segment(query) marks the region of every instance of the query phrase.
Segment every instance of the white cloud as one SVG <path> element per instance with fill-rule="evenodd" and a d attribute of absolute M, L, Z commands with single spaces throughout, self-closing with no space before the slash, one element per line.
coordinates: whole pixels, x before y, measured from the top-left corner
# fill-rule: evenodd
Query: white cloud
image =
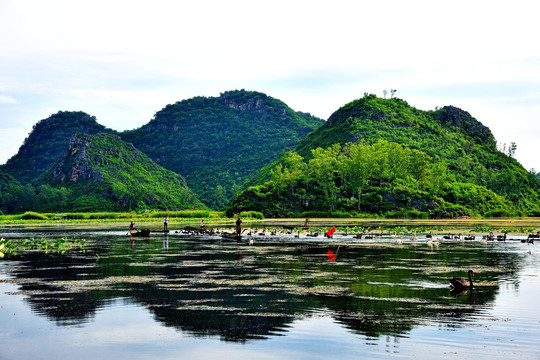
<path fill-rule="evenodd" d="M 18 101 L 14 98 L 10 96 L 0 94 L 0 104 L 18 104 Z"/>

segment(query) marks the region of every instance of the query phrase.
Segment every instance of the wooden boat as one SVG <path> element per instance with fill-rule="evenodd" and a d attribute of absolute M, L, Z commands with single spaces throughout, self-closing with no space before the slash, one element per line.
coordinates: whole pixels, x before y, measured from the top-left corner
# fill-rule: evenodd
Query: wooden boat
<path fill-rule="evenodd" d="M 130 230 L 128 235 L 130 236 L 137 237 L 148 237 L 150 234 L 150 230 L 148 229 L 139 229 L 137 230 Z"/>
<path fill-rule="evenodd" d="M 222 238 L 230 240 L 234 240 L 239 241 L 241 240 L 241 236 L 237 236 L 236 233 L 222 232 L 221 235 Z"/>

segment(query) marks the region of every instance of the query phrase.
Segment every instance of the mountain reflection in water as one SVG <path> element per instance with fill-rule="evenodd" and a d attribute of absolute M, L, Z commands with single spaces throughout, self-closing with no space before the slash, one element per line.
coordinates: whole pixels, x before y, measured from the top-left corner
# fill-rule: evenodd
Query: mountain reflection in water
<path fill-rule="evenodd" d="M 30 252 L 1 260 L 10 264 L 8 274 L 18 286 L 35 313 L 46 317 L 60 326 L 88 323 L 97 310 L 120 298 L 148 309 L 159 323 L 196 336 L 218 336 L 224 341 L 243 342 L 286 333 L 292 322 L 323 311 L 355 333 L 370 337 L 385 335 L 406 336 L 416 325 L 434 321 L 456 327 L 490 308 L 499 290 L 500 282 L 516 278 L 523 253 L 498 251 L 498 244 L 488 245 L 478 242 L 446 241 L 435 247 L 427 245 L 425 239 L 416 241 L 406 238 L 398 242 L 392 238 L 365 240 L 341 237 L 332 240 L 285 237 L 257 238 L 252 246 L 245 242 L 223 241 L 219 237 L 168 235 L 143 239 L 96 233 L 84 235 L 88 243 L 84 250 L 73 250 L 62 255 Z M 468 268 L 475 271 L 475 290 L 460 294 L 451 293 L 448 281 L 453 275 L 466 276 Z M 327 258 L 328 249 L 335 255 L 334 259 Z"/>

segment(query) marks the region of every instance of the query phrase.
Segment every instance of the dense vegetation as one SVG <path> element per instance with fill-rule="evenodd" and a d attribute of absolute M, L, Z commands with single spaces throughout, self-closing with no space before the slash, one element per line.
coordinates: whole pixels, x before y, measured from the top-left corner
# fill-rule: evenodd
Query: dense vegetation
<path fill-rule="evenodd" d="M 206 208 L 191 190 L 187 188 L 184 179 L 177 174 L 161 167 L 131 145 L 122 141 L 113 134 L 103 133 L 92 135 L 78 133 L 72 137 L 62 156 L 57 158 L 57 162 L 32 183 L 21 184 L 10 176 L 0 172 L 0 209 L 6 213 L 19 213 L 31 210 L 42 212 L 55 211 L 122 211 L 154 209 L 190 209 L 194 207 L 201 209 Z"/>
<path fill-rule="evenodd" d="M 74 135 L 64 156 L 40 178 L 39 182 L 43 183 L 59 190 L 66 189 L 67 193 L 65 207 L 74 211 L 114 211 L 153 208 L 170 209 L 205 208 L 196 196 L 186 185 L 184 180 L 177 174 L 161 167 L 131 145 L 120 140 L 117 136 L 105 133 L 95 135 L 79 134 Z"/>
<path fill-rule="evenodd" d="M 295 150 L 282 156 L 272 164 L 262 169 L 259 175 L 244 192 L 233 200 L 229 211 L 256 209 L 270 216 L 289 216 L 302 213 L 345 215 L 361 213 L 420 216 L 444 216 L 475 215 L 496 216 L 530 214 L 534 215 L 540 212 L 540 183 L 534 173 L 526 171 L 512 156 L 512 149 L 506 154 L 497 150 L 496 142 L 490 131 L 467 113 L 454 107 L 447 107 L 434 111 L 419 111 L 398 98 L 385 100 L 366 94 L 363 98 L 348 104 L 333 114 L 327 123 L 307 136 Z"/>
<path fill-rule="evenodd" d="M 138 129 L 126 132 L 120 135 L 124 140 L 132 143 L 162 166 L 183 175 L 186 179 L 188 186 L 198 193 L 202 201 L 214 208 L 222 208 L 233 194 L 240 189 L 245 180 L 252 176 L 262 167 L 271 161 L 285 149 L 294 147 L 311 131 L 323 124 L 323 121 L 308 114 L 296 112 L 280 101 L 261 93 L 241 90 L 224 92 L 220 97 L 198 97 L 168 105 L 156 114 L 149 123 Z"/>
<path fill-rule="evenodd" d="M 20 182 L 19 182 L 12 176 L 6 173 L 0 169 L 0 196 L 9 188 L 12 186 L 16 185 L 20 185 Z"/>
<path fill-rule="evenodd" d="M 9 159 L 6 164 L 0 167 L 5 171 L 24 184 L 32 182 L 51 166 L 61 154 L 63 154 L 68 145 L 70 139 L 76 132 L 91 134 L 105 131 L 114 132 L 95 122 L 96 118 L 83 112 L 73 112 L 61 111 L 35 124 L 32 131 L 26 139 L 16 155 Z"/>
<path fill-rule="evenodd" d="M 126 140 L 133 143 L 165 168 L 185 176 L 173 175 L 182 182 L 186 179 L 199 193 L 206 203 L 217 209 L 222 208 L 245 180 L 287 148 L 294 146 L 310 131 L 324 122 L 308 114 L 293 111 L 284 103 L 260 93 L 243 91 L 226 92 L 217 98 L 198 97 L 167 106 L 156 114 L 153 120 L 142 128 L 119 134 Z M 172 175 L 152 177 L 153 169 L 146 169 L 145 178 L 137 177 L 142 173 L 134 168 L 131 173 L 139 175 L 126 183 L 124 174 L 119 177 L 103 175 L 104 182 L 93 182 L 93 187 L 101 187 L 100 191 L 87 193 L 81 183 L 57 184 L 43 176 L 65 152 L 72 137 L 76 134 L 117 133 L 97 123 L 95 118 L 83 112 L 65 112 L 61 111 L 37 123 L 17 154 L 0 167 L 0 211 L 8 213 L 18 213 L 29 210 L 48 211 L 70 208 L 81 210 L 105 209 L 110 211 L 149 208 L 182 208 L 192 202 L 182 198 L 186 193 L 165 205 L 167 186 L 156 181 L 166 181 Z M 106 187 L 111 189 L 113 196 L 104 196 Z M 110 162 L 117 155 L 111 152 Z M 95 168 L 96 172 L 104 170 Z"/>
<path fill-rule="evenodd" d="M 223 209 L 232 195 L 243 189 L 228 205 L 228 214 L 261 210 L 266 216 L 322 215 L 329 216 L 372 215 L 424 217 L 534 215 L 540 215 L 540 181 L 535 171 L 527 172 L 513 157 L 517 145 L 499 148 L 490 130 L 464 111 L 450 105 L 434 111 L 418 110 L 399 98 L 383 99 L 368 94 L 336 111 L 326 123 L 308 114 L 293 111 L 285 103 L 260 93 L 241 90 L 225 92 L 218 97 L 198 97 L 165 106 L 146 126 L 119 134 L 98 124 L 95 118 L 82 112 L 59 112 L 37 123 L 17 154 L 0 168 L 0 211 L 11 214 L 32 210 L 40 212 L 178 210 L 205 207 L 204 203 L 214 209 Z"/>

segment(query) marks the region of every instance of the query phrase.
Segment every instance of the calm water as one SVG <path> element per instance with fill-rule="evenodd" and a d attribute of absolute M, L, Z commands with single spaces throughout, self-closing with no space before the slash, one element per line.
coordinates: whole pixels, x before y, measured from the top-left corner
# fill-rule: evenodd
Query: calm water
<path fill-rule="evenodd" d="M 540 359 L 540 260 L 537 246 L 521 243 L 519 236 L 505 242 L 459 241 L 441 240 L 440 244 L 429 246 L 425 237 L 385 236 L 367 240 L 338 235 L 333 239 L 290 236 L 253 236 L 254 245 L 223 240 L 217 236 L 153 235 L 146 239 L 129 240 L 124 231 L 50 230 L 41 231 L 2 229 L 0 235 L 5 238 L 28 237 L 58 238 L 67 235 L 88 240 L 84 250 L 75 249 L 61 255 L 32 252 L 0 258 L 0 359 L 92 359 L 120 357 L 135 359 L 325 359 L 339 357 L 343 359 L 380 358 L 453 359 L 473 356 L 474 360 L 499 358 Z M 468 268 L 474 271 L 475 290 L 460 294 L 451 294 L 448 279 L 453 276 L 466 276 Z"/>

